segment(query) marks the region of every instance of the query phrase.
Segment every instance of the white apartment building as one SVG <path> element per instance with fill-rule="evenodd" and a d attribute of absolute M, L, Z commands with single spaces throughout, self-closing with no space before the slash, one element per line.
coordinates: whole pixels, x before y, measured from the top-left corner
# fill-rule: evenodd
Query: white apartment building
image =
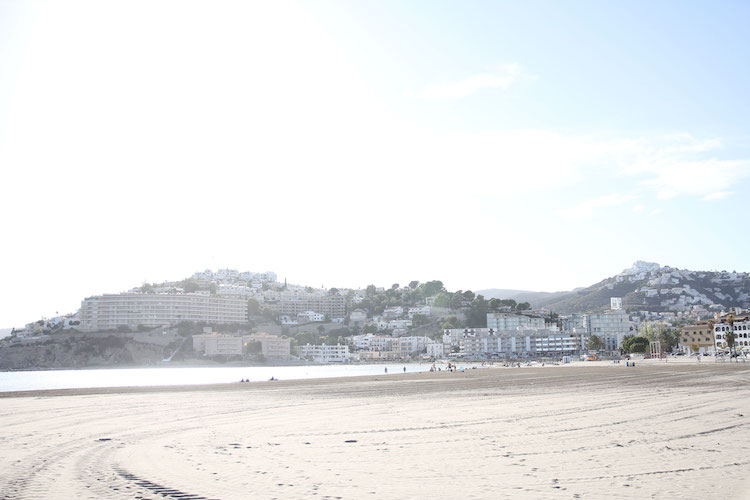
<path fill-rule="evenodd" d="M 439 358 L 443 357 L 445 352 L 444 350 L 444 346 L 442 343 L 433 341 L 426 345 L 426 353 L 427 355 L 435 358 Z"/>
<path fill-rule="evenodd" d="M 444 335 L 444 347 L 446 351 L 457 344 L 462 355 L 469 358 L 485 358 L 489 356 L 504 356 L 557 355 L 570 354 L 581 350 L 581 337 L 573 333 L 563 333 L 546 329 L 528 329 L 509 331 L 496 331 L 492 329 L 481 328 L 483 329 L 458 329 L 457 333 L 452 330 Z M 458 344 L 453 343 L 457 336 Z"/>
<path fill-rule="evenodd" d="M 433 342 L 429 337 L 423 336 L 412 336 L 408 337 L 393 338 L 392 350 L 399 352 L 403 358 L 415 353 L 425 352 L 427 344 Z"/>
<path fill-rule="evenodd" d="M 368 333 L 369 334 L 358 335 L 349 337 L 350 343 L 356 350 L 375 351 L 391 351 L 392 349 L 394 339 L 393 337 L 381 336 Z"/>
<path fill-rule="evenodd" d="M 110 330 L 122 326 L 136 328 L 140 325 L 155 327 L 174 325 L 182 321 L 204 322 L 212 324 L 246 323 L 248 319 L 248 308 L 246 300 L 232 297 L 221 297 L 196 293 L 192 294 L 158 294 L 124 293 L 89 297 L 82 301 L 80 313 L 81 329 L 87 331 Z"/>
<path fill-rule="evenodd" d="M 216 290 L 216 294 L 222 296 L 235 296 L 245 298 L 255 297 L 257 290 L 251 287 L 243 285 L 229 284 L 219 284 Z"/>
<path fill-rule="evenodd" d="M 625 336 L 633 332 L 633 324 L 625 311 L 620 309 L 598 313 L 589 314 L 585 315 L 586 328 L 589 334 L 599 336 L 605 344 L 605 350 L 610 351 L 615 351 L 619 348 Z"/>
<path fill-rule="evenodd" d="M 297 323 L 316 322 L 323 322 L 325 319 L 325 314 L 317 313 L 313 311 L 305 311 L 297 314 Z"/>
<path fill-rule="evenodd" d="M 315 345 L 308 344 L 296 347 L 297 355 L 302 358 L 312 359 L 313 361 L 323 363 L 341 363 L 349 361 L 351 357 L 348 345 Z"/>
<path fill-rule="evenodd" d="M 496 331 L 512 331 L 522 329 L 545 329 L 545 324 L 544 318 L 513 314 L 501 313 L 487 313 L 487 328 Z"/>
<path fill-rule="evenodd" d="M 430 316 L 431 310 L 430 306 L 424 305 L 426 306 L 410 307 L 407 312 L 409 319 L 412 319 L 415 314 L 418 314 L 426 316 Z"/>
<path fill-rule="evenodd" d="M 716 349 L 727 349 L 728 347 L 726 340 L 726 336 L 728 332 L 733 331 L 735 336 L 735 349 L 738 351 L 746 351 L 750 350 L 750 316 L 736 316 L 731 326 L 726 317 L 718 320 L 714 327 L 715 345 Z"/>
<path fill-rule="evenodd" d="M 404 311 L 403 307 L 399 306 L 392 307 L 386 307 L 382 315 L 384 319 L 393 319 L 401 317 L 403 315 Z"/>
<path fill-rule="evenodd" d="M 378 330 L 405 330 L 412 326 L 412 320 L 392 320 L 388 321 L 384 320 L 378 321 Z"/>

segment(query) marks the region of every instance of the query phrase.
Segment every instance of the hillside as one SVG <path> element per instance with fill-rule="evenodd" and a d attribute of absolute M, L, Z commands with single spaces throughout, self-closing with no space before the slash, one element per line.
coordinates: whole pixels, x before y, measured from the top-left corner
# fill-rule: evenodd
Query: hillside
<path fill-rule="evenodd" d="M 536 308 L 546 308 L 558 313 L 564 314 L 602 310 L 609 307 L 611 297 L 623 297 L 623 307 L 629 310 L 642 310 L 655 312 L 668 311 L 683 311 L 698 309 L 712 311 L 735 307 L 750 308 L 750 275 L 744 273 L 721 271 L 697 271 L 683 270 L 657 264 L 638 261 L 630 268 L 615 276 L 606 279 L 589 287 L 565 293 L 551 294 L 546 297 L 541 294 L 528 301 Z"/>
<path fill-rule="evenodd" d="M 551 292 L 540 292 L 519 290 L 503 289 L 486 289 L 475 292 L 479 295 L 483 295 L 488 300 L 492 298 L 503 299 L 512 299 L 519 303 L 523 302 L 527 302 L 534 304 L 544 301 L 550 301 L 560 299 L 573 293 L 569 291 Z"/>

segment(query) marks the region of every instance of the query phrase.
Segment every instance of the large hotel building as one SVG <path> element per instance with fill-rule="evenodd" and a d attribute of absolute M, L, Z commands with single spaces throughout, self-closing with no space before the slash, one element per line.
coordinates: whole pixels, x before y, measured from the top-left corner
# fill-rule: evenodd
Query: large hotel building
<path fill-rule="evenodd" d="M 276 303 L 266 303 L 280 314 L 295 316 L 300 313 L 308 311 L 313 311 L 326 316 L 330 319 L 337 318 L 344 318 L 346 315 L 346 305 L 345 298 L 340 294 L 322 296 L 310 295 L 305 297 L 294 299 L 283 299 Z"/>
<path fill-rule="evenodd" d="M 243 323 L 248 322 L 248 305 L 245 299 L 199 294 L 157 294 L 123 293 L 89 297 L 82 301 L 80 313 L 81 329 L 89 331 L 109 330 L 124 326 L 136 328 L 140 325 L 148 327 L 157 327 L 176 324 L 182 321 L 206 322 L 212 324 Z"/>

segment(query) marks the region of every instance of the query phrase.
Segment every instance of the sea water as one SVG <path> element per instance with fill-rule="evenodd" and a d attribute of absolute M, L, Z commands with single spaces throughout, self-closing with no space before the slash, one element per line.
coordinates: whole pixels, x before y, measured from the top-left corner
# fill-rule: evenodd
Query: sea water
<path fill-rule="evenodd" d="M 233 383 L 245 379 L 253 382 L 266 381 L 272 378 L 280 380 L 291 380 L 376 375 L 392 374 L 403 373 L 405 367 L 407 373 L 428 371 L 432 365 L 428 362 L 419 364 L 376 364 L 285 366 L 223 367 L 167 367 L 112 369 L 108 368 L 96 369 L 0 372 L 0 392 L 61 389 L 144 386 L 162 386 Z"/>

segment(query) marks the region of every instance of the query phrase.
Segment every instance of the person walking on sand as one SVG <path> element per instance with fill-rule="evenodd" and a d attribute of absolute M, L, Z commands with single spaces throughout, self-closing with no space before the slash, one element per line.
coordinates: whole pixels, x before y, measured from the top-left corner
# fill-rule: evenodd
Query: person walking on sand
<path fill-rule="evenodd" d="M 406 368 L 404 365 L 403 370 L 404 374 L 406 372 Z"/>
<path fill-rule="evenodd" d="M 388 372 L 388 370 L 386 366 L 384 369 L 385 374 L 389 373 Z"/>

